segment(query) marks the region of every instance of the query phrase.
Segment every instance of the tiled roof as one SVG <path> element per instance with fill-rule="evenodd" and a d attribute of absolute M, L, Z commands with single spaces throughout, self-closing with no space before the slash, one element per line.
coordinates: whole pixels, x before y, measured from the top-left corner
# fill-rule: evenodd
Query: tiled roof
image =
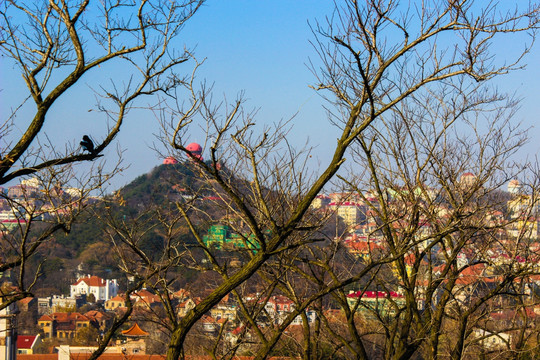
<path fill-rule="evenodd" d="M 53 321 L 52 317 L 48 315 L 44 315 L 42 316 L 37 320 L 40 321 Z"/>
<path fill-rule="evenodd" d="M 364 206 L 364 204 L 350 201 L 346 201 L 344 202 L 333 202 L 328 205 L 329 206 L 348 207 L 359 207 Z"/>
<path fill-rule="evenodd" d="M 93 286 L 102 287 L 106 285 L 106 281 L 103 279 L 97 276 L 91 276 L 89 277 L 81 278 L 74 284 L 72 285 L 76 286 L 83 282 L 87 285 L 89 286 Z"/>
<path fill-rule="evenodd" d="M 57 321 L 59 322 L 78 321 L 88 321 L 91 320 L 87 317 L 79 313 L 75 312 L 71 313 L 66 313 L 58 312 L 52 314 L 52 318 Z"/>
<path fill-rule="evenodd" d="M 362 295 L 362 291 L 356 291 L 358 292 L 353 292 L 348 294 L 347 297 L 352 298 L 358 298 L 361 294 L 363 298 L 374 299 L 383 298 L 387 298 L 389 294 L 391 298 L 403 298 L 403 295 L 393 291 L 390 291 L 389 293 L 381 291 L 365 291 Z"/>
<path fill-rule="evenodd" d="M 231 333 L 234 335 L 240 335 L 245 328 L 245 326 L 238 326 L 238 327 L 234 329 Z"/>
<path fill-rule="evenodd" d="M 294 302 L 290 299 L 284 296 L 280 295 L 277 295 L 270 297 L 267 302 L 269 303 L 276 304 L 294 304 Z"/>
<path fill-rule="evenodd" d="M 173 294 L 175 296 L 180 298 L 184 298 L 189 296 L 191 295 L 189 290 L 185 289 L 182 288 Z"/>
<path fill-rule="evenodd" d="M 17 354 L 17 360 L 58 360 L 58 354 Z M 128 360 L 163 360 L 167 357 L 164 355 L 141 355 L 137 354 L 128 356 Z M 120 353 L 105 353 L 98 358 L 101 360 L 126 360 L 125 355 Z M 70 357 L 73 360 L 86 360 L 90 357 L 91 353 L 72 353 Z M 211 360 L 211 357 L 203 355 L 199 356 L 193 356 L 187 355 L 185 360 Z M 255 357 L 249 356 L 236 356 L 231 359 L 234 360 L 251 360 Z M 268 360 L 289 360 L 294 359 L 289 357 L 269 357 Z"/>
<path fill-rule="evenodd" d="M 118 295 L 110 299 L 108 300 L 110 301 L 125 301 L 125 300 L 122 296 Z"/>
<path fill-rule="evenodd" d="M 122 335 L 130 337 L 131 336 L 137 337 L 142 336 L 146 336 L 150 334 L 139 327 L 137 323 L 135 323 L 131 328 L 121 331 Z"/>
<path fill-rule="evenodd" d="M 58 360 L 58 354 L 17 354 L 17 360 Z"/>
<path fill-rule="evenodd" d="M 194 304 L 194 302 L 190 299 L 187 300 L 178 304 L 177 307 L 178 308 L 185 308 L 190 302 Z"/>
<path fill-rule="evenodd" d="M 17 348 L 20 349 L 31 349 L 37 337 L 37 335 L 32 336 L 22 335 L 18 335 L 17 338 Z"/>
<path fill-rule="evenodd" d="M 154 294 L 144 289 L 142 290 L 132 294 L 131 298 L 136 300 L 137 302 L 141 301 L 145 303 L 151 304 L 152 303 L 157 303 L 161 302 L 161 298 L 157 295 Z"/>
<path fill-rule="evenodd" d="M 104 319 L 108 319 L 112 317 L 110 314 L 102 312 L 103 311 L 94 310 L 92 310 L 85 313 L 84 316 L 91 320 L 96 320 L 98 321 Z"/>

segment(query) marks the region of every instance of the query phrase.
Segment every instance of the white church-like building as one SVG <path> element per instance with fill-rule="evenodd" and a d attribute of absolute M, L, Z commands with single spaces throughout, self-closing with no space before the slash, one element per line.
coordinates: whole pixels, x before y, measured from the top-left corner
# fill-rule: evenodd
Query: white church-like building
<path fill-rule="evenodd" d="M 79 295 L 86 295 L 93 294 L 97 302 L 98 300 L 106 301 L 112 298 L 117 295 L 118 291 L 118 284 L 116 279 L 110 280 L 106 280 L 101 278 L 97 276 L 89 276 L 83 277 L 78 279 L 76 283 L 70 286 L 70 297 L 73 298 Z"/>

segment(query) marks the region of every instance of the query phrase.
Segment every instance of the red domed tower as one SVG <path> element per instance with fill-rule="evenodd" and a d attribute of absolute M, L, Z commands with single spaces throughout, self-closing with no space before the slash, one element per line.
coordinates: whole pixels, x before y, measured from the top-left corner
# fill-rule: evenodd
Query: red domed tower
<path fill-rule="evenodd" d="M 178 163 L 178 162 L 174 157 L 170 156 L 168 157 L 163 160 L 163 164 L 166 165 L 173 165 Z"/>
<path fill-rule="evenodd" d="M 187 150 L 190 152 L 192 157 L 196 158 L 199 160 L 203 161 L 202 152 L 203 149 L 202 148 L 200 144 L 193 142 L 195 143 L 190 143 L 190 144 L 186 146 L 186 150 Z"/>

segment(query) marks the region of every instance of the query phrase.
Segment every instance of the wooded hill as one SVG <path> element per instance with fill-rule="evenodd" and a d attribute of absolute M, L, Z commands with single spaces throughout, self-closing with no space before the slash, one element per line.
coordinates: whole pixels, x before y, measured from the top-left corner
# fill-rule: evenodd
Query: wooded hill
<path fill-rule="evenodd" d="M 156 210 L 164 213 L 173 209 L 176 201 L 198 201 L 198 207 L 212 214 L 212 206 L 205 206 L 205 197 L 211 197 L 212 193 L 204 188 L 203 183 L 191 169 L 192 163 L 183 163 L 156 166 L 150 173 L 139 176 L 130 183 L 113 194 L 105 196 L 103 200 L 94 205 L 89 205 L 84 214 L 79 217 L 69 233 L 58 233 L 40 249 L 40 257 L 34 259 L 37 268 L 39 258 L 43 263 L 42 274 L 36 290 L 37 295 L 42 296 L 69 292 L 69 286 L 79 273 L 96 275 L 107 278 L 126 278 L 118 269 L 117 259 L 111 248 L 110 232 L 104 219 L 114 219 L 121 222 L 143 225 L 148 228 L 141 239 L 141 246 L 149 251 L 156 246 L 155 253 L 159 253 L 158 249 L 163 242 L 162 229 L 157 223 Z M 179 225 L 177 236 L 187 244 L 195 244 L 186 226 Z"/>

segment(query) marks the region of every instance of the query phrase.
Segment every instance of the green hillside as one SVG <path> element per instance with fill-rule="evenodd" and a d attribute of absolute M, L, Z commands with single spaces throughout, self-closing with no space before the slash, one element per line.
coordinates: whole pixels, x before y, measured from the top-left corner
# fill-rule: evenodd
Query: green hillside
<path fill-rule="evenodd" d="M 105 221 L 109 221 L 121 226 L 127 226 L 140 232 L 140 246 L 149 253 L 159 255 L 163 245 L 165 230 L 159 222 L 167 217 L 180 217 L 179 213 L 175 206 L 175 202 L 184 202 L 193 198 L 193 193 L 202 199 L 213 194 L 203 188 L 203 184 L 191 169 L 192 163 L 179 163 L 172 165 L 159 165 L 147 174 L 139 176 L 130 183 L 113 194 L 106 197 L 103 202 L 89 206 L 86 212 L 79 217 L 68 234 L 58 232 L 53 239 L 40 250 L 40 257 L 35 260 L 36 269 L 39 261 L 44 260 L 44 272 L 39 284 L 39 288 L 49 291 L 53 289 L 66 291 L 60 285 L 68 283 L 74 278 L 77 267 L 81 264 L 83 272 L 106 277 L 121 277 L 110 243 L 111 231 Z M 194 240 L 187 227 L 180 220 L 175 229 L 175 238 L 187 245 L 193 244 Z M 206 204 L 202 201 L 197 205 L 204 209 Z M 207 209 L 210 214 L 213 209 Z"/>

